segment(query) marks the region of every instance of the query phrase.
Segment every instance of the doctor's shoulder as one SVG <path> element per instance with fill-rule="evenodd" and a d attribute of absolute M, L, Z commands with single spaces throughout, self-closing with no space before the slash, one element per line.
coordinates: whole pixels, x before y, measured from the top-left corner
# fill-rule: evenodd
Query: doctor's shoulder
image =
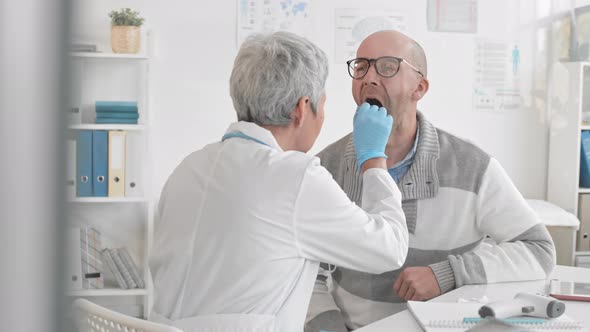
<path fill-rule="evenodd" d="M 190 173 L 196 168 L 202 168 L 206 166 L 210 166 L 215 159 L 218 153 L 221 143 L 222 142 L 215 142 L 206 145 L 202 147 L 191 152 L 187 155 L 179 162 L 176 165 L 170 176 L 178 175 L 181 174 Z"/>
<path fill-rule="evenodd" d="M 332 174 L 322 165 L 320 158 L 313 155 L 295 151 L 289 151 L 281 153 L 279 169 L 285 170 L 289 169 L 290 177 L 296 182 L 300 184 L 305 177 L 309 181 L 317 181 L 321 182 L 328 181 L 332 182 L 333 180 Z"/>
<path fill-rule="evenodd" d="M 300 184 L 300 183 L 306 175 L 314 174 L 314 177 L 318 175 L 317 172 L 324 173 L 331 179 L 332 177 L 325 168 L 321 165 L 320 160 L 317 156 L 310 154 L 297 151 L 287 151 L 285 152 L 274 153 L 269 159 L 269 168 L 266 170 L 272 174 L 277 172 L 280 173 L 281 177 L 287 177 L 295 184 Z"/>

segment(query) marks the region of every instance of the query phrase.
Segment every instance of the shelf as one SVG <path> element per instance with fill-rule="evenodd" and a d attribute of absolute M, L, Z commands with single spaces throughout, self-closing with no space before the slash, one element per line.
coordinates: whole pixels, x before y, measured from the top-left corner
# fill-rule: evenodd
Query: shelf
<path fill-rule="evenodd" d="M 74 58 L 82 58 L 105 59 L 111 59 L 134 60 L 146 60 L 148 59 L 147 55 L 143 54 L 121 54 L 117 53 L 87 52 L 70 52 L 70 56 Z"/>
<path fill-rule="evenodd" d="M 583 194 L 585 194 L 590 193 L 590 188 L 584 188 L 580 187 L 578 190 L 578 193 Z"/>
<path fill-rule="evenodd" d="M 71 130 L 116 130 L 137 131 L 141 131 L 146 130 L 146 126 L 141 124 L 135 125 L 113 124 L 80 124 L 76 125 L 70 125 L 67 127 Z"/>
<path fill-rule="evenodd" d="M 72 290 L 66 291 L 66 296 L 79 297 L 88 297 L 111 296 L 140 296 L 147 295 L 148 291 L 145 289 L 126 289 L 128 290 L 117 288 L 107 288 L 103 289 L 94 289 L 76 290 Z"/>
<path fill-rule="evenodd" d="M 68 187 L 65 205 L 71 218 L 71 226 L 89 225 L 102 231 L 101 240 L 103 247 L 115 247 L 127 244 L 129 250 L 138 254 L 138 259 L 135 263 L 147 287 L 140 289 L 120 289 L 116 282 L 105 285 L 106 289 L 90 289 L 64 290 L 62 294 L 73 299 L 78 297 L 112 302 L 118 305 L 133 301 L 133 312 L 135 316 L 148 317 L 153 299 L 153 288 L 149 271 L 149 254 L 152 246 L 155 210 L 155 201 L 150 189 L 151 185 L 152 156 L 147 145 L 152 142 L 147 135 L 151 132 L 150 81 L 150 65 L 151 57 L 146 47 L 140 54 L 123 54 L 113 53 L 107 47 L 99 52 L 69 52 L 66 56 L 73 66 L 72 79 L 75 89 L 72 90 L 72 103 L 69 107 L 77 107 L 82 113 L 81 117 L 64 122 L 65 133 L 67 138 L 75 141 L 79 133 L 95 131 L 126 131 L 127 135 L 125 160 L 132 160 L 136 165 L 127 164 L 137 172 L 138 179 L 145 182 L 145 192 L 133 193 L 141 197 L 76 197 L 76 188 Z M 116 101 L 121 100 L 136 101 L 140 123 L 95 123 L 94 117 L 96 100 Z M 75 147 L 68 156 L 67 161 L 75 172 Z M 125 220 L 119 220 L 115 213 L 121 209 L 125 209 Z M 119 235 L 115 238 L 104 236 L 112 233 Z M 126 225 L 121 228 L 121 221 Z"/>
<path fill-rule="evenodd" d="M 147 202 L 147 198 L 143 197 L 76 197 L 74 198 L 68 198 L 67 201 L 71 203 L 122 203 L 143 202 Z"/>
<path fill-rule="evenodd" d="M 590 130 L 590 125 L 582 125 L 581 128 L 581 130 Z"/>
<path fill-rule="evenodd" d="M 585 256 L 590 255 L 590 251 L 577 251 L 576 250 L 575 255 L 580 255 Z"/>

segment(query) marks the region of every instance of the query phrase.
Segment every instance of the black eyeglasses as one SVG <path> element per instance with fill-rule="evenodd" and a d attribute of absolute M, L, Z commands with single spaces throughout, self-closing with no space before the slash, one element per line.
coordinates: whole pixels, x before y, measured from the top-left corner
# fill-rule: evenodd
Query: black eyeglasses
<path fill-rule="evenodd" d="M 390 56 L 386 56 L 375 59 L 358 58 L 347 61 L 349 75 L 354 79 L 361 79 L 366 75 L 372 63 L 374 63 L 375 71 L 381 76 L 388 78 L 395 76 L 398 72 L 402 62 L 406 63 L 410 67 L 423 77 L 425 76 L 414 66 L 402 58 Z"/>

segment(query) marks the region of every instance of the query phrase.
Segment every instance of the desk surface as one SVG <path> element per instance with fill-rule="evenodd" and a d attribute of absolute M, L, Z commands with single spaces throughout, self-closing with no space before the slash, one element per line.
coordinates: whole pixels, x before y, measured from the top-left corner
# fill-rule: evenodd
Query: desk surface
<path fill-rule="evenodd" d="M 510 299 L 518 292 L 530 292 L 534 293 L 538 292 L 547 293 L 549 280 L 539 280 L 537 281 L 531 281 L 489 284 L 481 285 L 470 285 L 461 287 L 431 300 L 431 302 L 456 302 L 460 298 L 466 299 L 479 298 L 486 296 L 491 301 Z M 398 331 L 422 331 L 419 325 L 415 320 L 413 316 L 407 309 L 401 312 L 373 323 L 355 331 L 361 332 Z M 590 332 L 590 302 L 570 301 L 562 301 L 566 303 L 566 315 L 582 323 L 586 330 Z M 590 269 L 564 266 L 557 266 L 549 279 L 559 279 L 582 282 L 590 282 Z"/>

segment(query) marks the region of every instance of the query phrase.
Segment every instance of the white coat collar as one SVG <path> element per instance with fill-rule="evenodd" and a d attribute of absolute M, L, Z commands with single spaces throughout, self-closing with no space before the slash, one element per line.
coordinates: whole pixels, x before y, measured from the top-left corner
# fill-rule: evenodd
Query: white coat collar
<path fill-rule="evenodd" d="M 272 133 L 268 130 L 254 123 L 243 121 L 238 121 L 240 122 L 233 123 L 227 128 L 226 134 L 233 132 L 240 132 L 244 134 L 260 141 L 264 143 L 270 147 L 278 151 L 283 152 L 282 148 L 279 145 Z"/>

